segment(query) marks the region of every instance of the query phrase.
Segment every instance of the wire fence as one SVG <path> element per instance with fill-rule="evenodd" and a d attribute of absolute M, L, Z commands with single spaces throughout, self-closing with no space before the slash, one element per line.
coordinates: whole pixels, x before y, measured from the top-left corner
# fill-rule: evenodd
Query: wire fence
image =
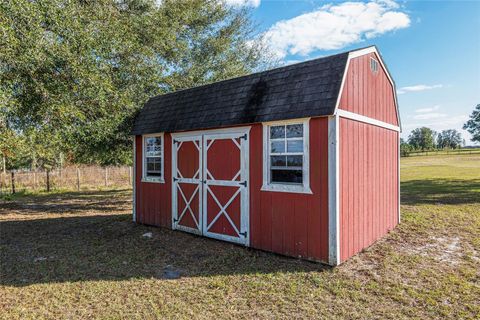
<path fill-rule="evenodd" d="M 415 151 L 407 151 L 401 152 L 401 156 L 403 157 L 418 156 L 423 156 L 444 155 L 449 155 L 476 154 L 480 154 L 480 148 L 464 148 L 462 149 L 453 149 L 437 150 Z"/>
<path fill-rule="evenodd" d="M 132 188 L 133 171 L 131 166 L 112 166 L 108 167 L 92 166 L 70 166 L 57 169 L 37 171 L 9 171 L 0 173 L 0 192 L 4 194 L 25 191 L 48 191 L 57 189 L 68 190 L 85 190 L 103 188 Z"/>

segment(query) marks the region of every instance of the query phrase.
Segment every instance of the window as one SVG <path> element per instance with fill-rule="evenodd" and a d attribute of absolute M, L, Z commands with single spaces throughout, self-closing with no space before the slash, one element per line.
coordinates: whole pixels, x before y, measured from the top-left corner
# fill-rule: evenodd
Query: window
<path fill-rule="evenodd" d="M 264 181 L 262 190 L 293 192 L 311 193 L 309 186 L 309 168 L 308 139 L 308 120 L 298 120 L 294 121 L 282 122 L 264 124 Z"/>
<path fill-rule="evenodd" d="M 143 137 L 143 157 L 143 180 L 153 182 L 164 182 L 163 171 L 163 134 L 157 134 L 155 135 L 148 135 Z"/>
<path fill-rule="evenodd" d="M 377 73 L 378 71 L 378 61 L 376 59 L 372 58 L 370 60 L 370 66 L 371 70 L 373 73 Z"/>

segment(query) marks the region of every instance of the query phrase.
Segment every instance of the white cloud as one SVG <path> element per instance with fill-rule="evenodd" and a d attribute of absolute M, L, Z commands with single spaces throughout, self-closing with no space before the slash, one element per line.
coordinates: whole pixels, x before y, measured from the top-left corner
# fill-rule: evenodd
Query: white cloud
<path fill-rule="evenodd" d="M 420 85 L 408 86 L 399 88 L 397 91 L 398 94 L 403 94 L 409 92 L 417 92 L 434 89 L 438 88 L 442 88 L 444 86 L 441 84 L 431 85 L 427 85 L 421 84 Z"/>
<path fill-rule="evenodd" d="M 443 118 L 447 116 L 447 114 L 441 113 L 422 113 L 424 114 L 419 114 L 414 116 L 413 119 L 419 120 L 423 120 L 434 119 Z"/>
<path fill-rule="evenodd" d="M 238 7 L 244 6 L 249 7 L 257 8 L 260 4 L 261 0 L 224 0 L 226 4 L 231 6 Z"/>
<path fill-rule="evenodd" d="M 367 38 L 372 38 L 390 31 L 408 27 L 410 23 L 410 18 L 406 13 L 395 10 L 399 8 L 397 3 L 391 0 L 373 1 L 367 2 L 347 2 L 339 4 L 331 4 L 323 6 L 316 10 L 288 20 L 283 20 L 276 23 L 266 32 L 265 37 L 273 51 L 279 58 L 283 58 L 289 54 L 307 55 L 316 50 L 328 50 L 339 49 Z"/>
<path fill-rule="evenodd" d="M 416 113 L 426 113 L 435 111 L 439 109 L 441 107 L 438 105 L 434 105 L 436 106 L 425 108 L 420 108 L 415 110 Z"/>

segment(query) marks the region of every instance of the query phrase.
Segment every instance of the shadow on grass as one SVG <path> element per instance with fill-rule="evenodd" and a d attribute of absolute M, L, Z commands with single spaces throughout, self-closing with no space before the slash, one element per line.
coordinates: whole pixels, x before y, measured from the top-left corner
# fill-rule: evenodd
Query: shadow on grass
<path fill-rule="evenodd" d="M 476 179 L 468 180 L 433 179 L 431 180 L 413 180 L 401 182 L 401 200 L 402 204 L 410 204 L 410 205 L 422 203 L 431 204 L 439 203 L 446 204 L 457 204 L 480 203 L 480 180 Z"/>
<path fill-rule="evenodd" d="M 32 194 L 20 193 L 13 195 L 9 200 L 0 200 L 0 215 L 7 214 L 13 210 L 23 215 L 30 215 L 50 213 L 63 213 L 67 212 L 73 214 L 91 211 L 100 212 L 114 212 L 131 205 L 131 199 L 127 196 L 131 195 L 131 190 L 127 189 L 118 189 L 116 190 L 106 190 L 70 191 L 55 191 L 51 193 L 40 193 Z"/>
<path fill-rule="evenodd" d="M 131 222 L 131 215 L 121 214 L 78 217 L 69 217 L 16 221 L 6 221 L 0 223 L 1 270 L 0 285 L 23 286 L 39 283 L 69 282 L 91 280 L 121 280 L 135 278 L 153 278 L 164 279 L 172 271 L 184 277 L 304 271 L 320 271 L 330 269 L 321 264 L 297 260 L 246 248 L 227 243 L 167 229 L 137 225 Z M 142 236 L 147 232 L 152 232 L 152 239 Z"/>

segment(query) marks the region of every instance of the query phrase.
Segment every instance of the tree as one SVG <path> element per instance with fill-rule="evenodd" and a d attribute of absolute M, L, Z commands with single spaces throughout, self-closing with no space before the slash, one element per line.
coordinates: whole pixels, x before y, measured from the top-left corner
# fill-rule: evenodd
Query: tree
<path fill-rule="evenodd" d="M 463 140 L 460 132 L 454 129 L 450 129 L 448 130 L 444 130 L 440 133 L 438 134 L 437 141 L 437 147 L 440 149 L 448 148 L 455 149 L 461 147 Z"/>
<path fill-rule="evenodd" d="M 470 120 L 469 120 L 464 124 L 463 129 L 468 131 L 472 136 L 471 140 L 475 142 L 480 142 L 480 104 L 477 104 L 477 105 L 474 110 L 470 116 Z"/>
<path fill-rule="evenodd" d="M 261 41 L 256 40 L 248 10 L 225 5 L 223 1 L 193 0 L 189 1 L 119 0 L 74 1 L 56 0 L 39 1 L 17 0 L 0 2 L 0 96 L 5 108 L 3 115 L 13 131 L 30 141 L 43 145 L 36 153 L 45 155 L 44 163 L 53 163 L 55 158 L 50 152 L 63 152 L 71 160 L 77 162 L 106 164 L 127 163 L 131 161 L 132 142 L 129 135 L 134 117 L 148 97 L 163 93 L 242 75 L 270 65 Z"/>
<path fill-rule="evenodd" d="M 413 149 L 402 137 L 400 140 L 400 155 L 403 157 L 407 157 L 412 150 Z"/>
<path fill-rule="evenodd" d="M 429 150 L 434 149 L 435 145 L 435 140 L 436 132 L 431 129 L 426 127 L 422 127 L 413 130 L 410 134 L 408 138 L 408 143 L 416 150 Z"/>

